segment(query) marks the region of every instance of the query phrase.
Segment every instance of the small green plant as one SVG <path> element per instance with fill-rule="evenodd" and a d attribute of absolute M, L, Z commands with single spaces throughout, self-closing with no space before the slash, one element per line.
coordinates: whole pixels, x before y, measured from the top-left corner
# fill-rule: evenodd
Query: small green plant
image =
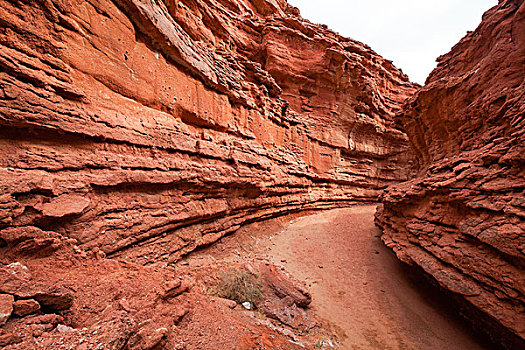
<path fill-rule="evenodd" d="M 319 341 L 316 342 L 315 347 L 316 349 L 320 349 L 324 347 L 324 341 L 319 340 Z"/>
<path fill-rule="evenodd" d="M 211 292 L 211 294 L 224 298 L 236 301 L 237 303 L 250 302 L 255 307 L 262 297 L 262 284 L 259 280 L 257 275 L 251 273 L 243 268 L 239 270 L 231 268 L 221 274 L 221 278 L 219 283 Z"/>

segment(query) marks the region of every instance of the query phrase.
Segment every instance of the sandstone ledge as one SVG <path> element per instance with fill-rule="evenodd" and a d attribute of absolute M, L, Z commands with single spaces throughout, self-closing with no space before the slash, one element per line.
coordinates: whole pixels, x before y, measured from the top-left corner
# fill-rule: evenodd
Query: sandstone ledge
<path fill-rule="evenodd" d="M 365 45 L 303 20 L 295 9 L 282 1 L 209 0 L 152 2 L 147 0 L 49 1 L 42 3 L 1 0 L 0 68 L 0 229 L 16 227 L 77 240 L 80 248 L 95 249 L 144 264 L 159 261 L 174 261 L 198 246 L 208 244 L 248 222 L 307 209 L 320 209 L 376 200 L 384 186 L 410 178 L 407 136 L 395 126 L 393 116 L 415 88 L 404 74 Z"/>
<path fill-rule="evenodd" d="M 419 171 L 415 179 L 388 188 L 382 198 L 383 206 L 376 215 L 377 222 L 383 229 L 383 241 L 396 252 L 400 259 L 423 270 L 432 277 L 444 288 L 465 301 L 483 316 L 472 320 L 481 327 L 489 324 L 509 332 L 508 346 L 519 348 L 525 343 L 525 249 L 525 157 L 525 87 L 523 77 L 525 58 L 525 3 L 507 0 L 485 13 L 479 27 L 460 41 L 448 54 L 439 58 L 439 65 L 428 78 L 426 84 L 407 103 L 399 119 L 408 134 L 410 143 L 419 161 Z"/>

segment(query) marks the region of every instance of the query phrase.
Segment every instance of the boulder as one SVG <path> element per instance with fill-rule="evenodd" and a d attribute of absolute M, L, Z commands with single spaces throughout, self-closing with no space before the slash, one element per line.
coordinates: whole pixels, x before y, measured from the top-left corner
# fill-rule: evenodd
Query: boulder
<path fill-rule="evenodd" d="M 14 309 L 13 313 L 16 315 L 21 317 L 35 313 L 40 310 L 40 305 L 36 300 L 32 299 L 27 299 L 25 300 L 19 300 L 15 301 L 13 305 Z"/>

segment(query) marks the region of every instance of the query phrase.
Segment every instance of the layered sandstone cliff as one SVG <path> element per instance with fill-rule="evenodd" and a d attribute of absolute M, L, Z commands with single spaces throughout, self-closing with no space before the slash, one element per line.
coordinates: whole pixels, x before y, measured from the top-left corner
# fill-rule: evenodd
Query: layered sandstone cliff
<path fill-rule="evenodd" d="M 162 0 L 56 0 L 36 1 L 0 0 L 0 36 L 0 228 L 8 234 L 41 231 L 44 235 L 75 239 L 81 249 L 100 249 L 109 255 L 143 263 L 177 260 L 182 254 L 209 243 L 248 222 L 300 210 L 325 208 L 375 200 L 385 186 L 409 178 L 408 163 L 410 159 L 406 136 L 393 123 L 393 116 L 415 88 L 404 74 L 365 45 L 303 20 L 296 9 L 281 0 Z"/>
<path fill-rule="evenodd" d="M 483 327 L 500 326 L 509 331 L 507 338 L 511 345 L 524 344 L 525 330 L 525 85 L 525 5 L 523 1 L 505 0 L 485 14 L 479 27 L 465 37 L 447 54 L 438 59 L 439 65 L 428 78 L 426 84 L 407 103 L 400 118 L 419 163 L 419 173 L 413 180 L 388 188 L 383 197 L 384 208 L 377 213 L 377 222 L 384 229 L 383 241 L 393 249 L 401 260 L 419 267 L 434 278 L 442 286 L 483 312 L 471 317 L 475 323 Z"/>
<path fill-rule="evenodd" d="M 88 0 L 0 0 L 0 183 L 0 345 L 12 349 L 55 348 L 96 349 L 301 349 L 296 333 L 304 335 L 300 340 L 312 346 L 324 336 L 317 330 L 310 336 L 306 331 L 318 323 L 303 311 L 310 298 L 304 287 L 276 268 L 257 262 L 262 289 L 260 310 L 269 317 L 264 320 L 234 309 L 236 302 L 210 296 L 208 286 L 171 264 L 199 246 L 210 243 L 248 223 L 307 209 L 320 209 L 376 200 L 384 187 L 409 178 L 410 154 L 406 135 L 395 126 L 392 118 L 415 88 L 399 70 L 364 45 L 301 19 L 297 10 L 279 0 Z M 214 280 L 224 266 L 206 265 L 206 278 Z"/>

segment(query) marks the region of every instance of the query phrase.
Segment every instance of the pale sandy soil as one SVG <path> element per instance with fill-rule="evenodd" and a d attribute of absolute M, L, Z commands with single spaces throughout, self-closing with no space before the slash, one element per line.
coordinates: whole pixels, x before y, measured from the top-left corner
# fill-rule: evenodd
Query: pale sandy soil
<path fill-rule="evenodd" d="M 216 244 L 188 256 L 182 263 L 190 268 L 225 262 L 237 262 L 258 260 L 269 261 L 283 268 L 299 280 L 306 281 L 313 299 L 308 313 L 317 316 L 331 324 L 342 349 L 429 349 L 444 350 L 448 349 L 467 350 L 484 348 L 460 321 L 456 319 L 451 310 L 446 310 L 433 294 L 428 292 L 424 284 L 410 277 L 405 266 L 400 263 L 389 249 L 383 245 L 379 237 L 381 231 L 373 224 L 374 206 L 359 206 L 350 208 L 332 210 L 294 219 L 286 217 L 246 226 L 233 235 L 224 238 Z M 325 344 L 324 349 L 332 348 Z"/>
<path fill-rule="evenodd" d="M 348 349 L 476 349 L 482 348 L 464 328 L 437 306 L 435 301 L 406 276 L 406 271 L 393 254 L 379 239 L 380 231 L 372 222 L 376 206 L 361 206 L 345 209 L 332 210 L 300 218 L 272 238 L 272 244 L 268 254 L 273 263 L 281 264 L 296 278 L 308 282 L 313 301 L 311 307 L 318 315 L 340 327 L 346 334 L 343 348 Z"/>

